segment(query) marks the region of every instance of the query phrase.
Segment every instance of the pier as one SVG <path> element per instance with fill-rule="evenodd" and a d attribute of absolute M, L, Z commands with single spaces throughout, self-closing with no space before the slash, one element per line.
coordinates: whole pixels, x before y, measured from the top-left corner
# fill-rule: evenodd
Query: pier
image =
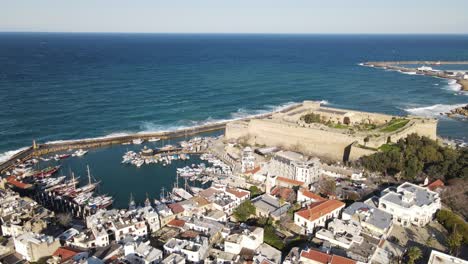
<path fill-rule="evenodd" d="M 421 70 L 417 68 L 412 68 L 403 65 L 428 65 L 432 66 L 449 65 L 468 65 L 468 61 L 382 61 L 378 62 L 374 61 L 367 62 L 361 63 L 362 66 L 381 68 L 392 70 L 399 71 L 406 73 L 413 72 L 416 74 L 434 77 L 449 79 L 455 80 L 461 86 L 463 91 L 468 91 L 468 79 L 465 79 L 464 76 L 449 74 L 450 70 Z"/>

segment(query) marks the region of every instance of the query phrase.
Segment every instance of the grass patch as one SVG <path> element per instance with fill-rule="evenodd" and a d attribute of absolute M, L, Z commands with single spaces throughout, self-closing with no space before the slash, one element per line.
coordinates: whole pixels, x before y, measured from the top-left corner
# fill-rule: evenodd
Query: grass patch
<path fill-rule="evenodd" d="M 408 119 L 404 119 L 398 118 L 400 119 L 393 119 L 386 125 L 382 128 L 381 127 L 380 131 L 385 132 L 393 132 L 405 126 L 409 121 Z"/>
<path fill-rule="evenodd" d="M 271 225 L 266 225 L 264 228 L 264 242 L 280 250 L 282 250 L 284 247 L 285 246 L 284 239 L 279 237 L 276 233 L 276 228 Z"/>
<path fill-rule="evenodd" d="M 400 149 L 397 145 L 393 144 L 385 144 L 381 146 L 380 145 L 379 150 L 380 150 L 384 152 L 388 152 L 394 150 L 400 150 Z"/>
<path fill-rule="evenodd" d="M 333 123 L 331 124 L 327 124 L 329 127 L 339 129 L 348 129 L 349 127 L 349 126 L 342 124 L 337 124 Z"/>
<path fill-rule="evenodd" d="M 372 150 L 377 151 L 378 149 L 372 147 L 364 146 L 366 145 L 359 144 L 358 147 L 364 149 Z"/>

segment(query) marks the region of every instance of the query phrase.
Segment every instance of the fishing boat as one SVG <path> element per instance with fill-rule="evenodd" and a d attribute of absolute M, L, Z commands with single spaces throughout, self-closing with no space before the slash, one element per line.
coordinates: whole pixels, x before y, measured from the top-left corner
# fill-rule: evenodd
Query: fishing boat
<path fill-rule="evenodd" d="M 83 156 L 88 153 L 88 151 L 81 149 L 77 150 L 73 155 L 74 156 L 80 157 Z"/>
<path fill-rule="evenodd" d="M 54 167 L 48 167 L 32 175 L 35 177 L 44 178 L 44 177 L 48 177 L 55 173 L 59 170 L 61 166 L 59 165 L 58 165 Z"/>
<path fill-rule="evenodd" d="M 61 159 L 59 160 L 68 158 L 72 155 L 70 154 L 59 154 L 61 155 L 57 155 L 58 159 Z"/>
<path fill-rule="evenodd" d="M 95 190 L 98 185 L 101 182 L 98 182 L 92 183 L 91 178 L 89 167 L 90 166 L 87 166 L 88 178 L 88 184 L 82 187 L 74 189 L 72 192 L 68 193 L 68 196 L 72 197 L 76 197 L 84 193 L 89 193 Z"/>
<path fill-rule="evenodd" d="M 140 138 L 132 140 L 132 143 L 135 144 L 142 144 L 144 141 L 141 139 Z"/>

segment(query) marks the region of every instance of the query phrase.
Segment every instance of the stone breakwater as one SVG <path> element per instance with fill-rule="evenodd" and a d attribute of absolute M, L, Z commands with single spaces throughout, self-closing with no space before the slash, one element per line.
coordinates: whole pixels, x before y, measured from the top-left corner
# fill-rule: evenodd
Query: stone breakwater
<path fill-rule="evenodd" d="M 11 158 L 0 164 L 0 174 L 8 170 L 17 163 L 24 161 L 33 157 L 37 157 L 49 153 L 57 152 L 72 149 L 84 149 L 97 148 L 115 144 L 120 144 L 130 142 L 135 139 L 140 139 L 147 140 L 151 138 L 159 138 L 164 140 L 178 138 L 195 135 L 203 133 L 225 130 L 226 125 L 235 120 L 227 120 L 209 124 L 180 129 L 172 131 L 158 132 L 138 133 L 121 136 L 85 139 L 77 140 L 68 140 L 42 144 L 37 144 L 36 147 L 30 147 L 13 155 Z M 268 118 L 274 114 L 292 110 L 302 105 L 300 102 L 269 113 L 255 115 L 243 118 L 237 119 L 234 121 L 245 121 L 253 119 Z"/>
<path fill-rule="evenodd" d="M 468 61 L 386 61 L 374 62 L 373 61 L 361 63 L 360 65 L 364 66 L 380 68 L 391 70 L 399 71 L 405 73 L 411 73 L 429 76 L 435 77 L 455 80 L 461 86 L 461 90 L 468 91 L 468 80 L 464 79 L 463 76 L 454 76 L 449 74 L 445 71 L 425 70 L 420 70 L 417 68 L 413 68 L 402 65 L 431 65 L 433 66 L 453 64 L 454 65 L 468 65 Z"/>

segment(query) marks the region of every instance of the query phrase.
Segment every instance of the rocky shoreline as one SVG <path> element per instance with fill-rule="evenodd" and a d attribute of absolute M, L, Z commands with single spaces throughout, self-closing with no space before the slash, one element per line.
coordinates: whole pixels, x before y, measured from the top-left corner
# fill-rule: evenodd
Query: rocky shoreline
<path fill-rule="evenodd" d="M 468 80 L 463 78 L 463 76 L 454 76 L 449 74 L 444 71 L 424 70 L 417 68 L 413 68 L 405 66 L 406 65 L 418 64 L 421 65 L 442 65 L 451 64 L 464 65 L 468 65 L 468 61 L 383 61 L 379 62 L 364 62 L 359 65 L 365 66 L 386 69 L 390 70 L 399 71 L 403 73 L 409 73 L 429 76 L 448 79 L 454 80 L 461 86 L 459 91 L 468 91 Z"/>
<path fill-rule="evenodd" d="M 449 112 L 445 113 L 446 116 L 450 117 L 459 116 L 468 117 L 468 103 L 467 105 L 453 109 Z"/>

